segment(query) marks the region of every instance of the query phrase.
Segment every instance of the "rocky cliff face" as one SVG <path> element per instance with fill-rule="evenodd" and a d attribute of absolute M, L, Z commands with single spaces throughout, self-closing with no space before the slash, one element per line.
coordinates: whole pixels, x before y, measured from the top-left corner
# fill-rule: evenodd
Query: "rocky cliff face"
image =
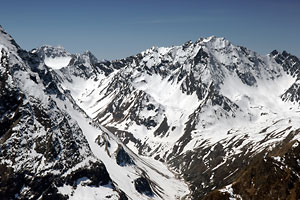
<path fill-rule="evenodd" d="M 274 50 L 270 55 L 262 56 L 246 48 L 234 45 L 224 38 L 211 37 L 173 47 L 154 47 L 134 56 L 119 60 L 99 62 L 89 51 L 82 54 L 70 54 L 60 47 L 43 46 L 28 52 L 21 49 L 5 31 L 1 29 L 1 86 L 0 106 L 1 117 L 1 168 L 3 168 L 0 191 L 8 198 L 53 198 L 70 199 L 83 198 L 83 193 L 89 191 L 90 197 L 121 199 L 131 198 L 136 199 L 258 199 L 262 196 L 266 199 L 299 199 L 299 164 L 297 155 L 299 136 L 299 62 L 298 58 L 285 52 L 280 53 Z M 45 178 L 52 181 L 36 186 L 36 183 L 45 182 Z M 5 185 L 15 185 L 9 188 Z"/>

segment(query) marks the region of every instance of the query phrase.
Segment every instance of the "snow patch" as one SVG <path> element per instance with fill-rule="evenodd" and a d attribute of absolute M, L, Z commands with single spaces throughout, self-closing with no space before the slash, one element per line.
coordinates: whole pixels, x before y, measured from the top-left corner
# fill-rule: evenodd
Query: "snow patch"
<path fill-rule="evenodd" d="M 53 69 L 60 69 L 64 67 L 68 66 L 69 63 L 72 58 L 68 56 L 66 57 L 53 57 L 55 58 L 49 57 L 45 57 L 45 60 L 44 61 L 47 66 Z"/>

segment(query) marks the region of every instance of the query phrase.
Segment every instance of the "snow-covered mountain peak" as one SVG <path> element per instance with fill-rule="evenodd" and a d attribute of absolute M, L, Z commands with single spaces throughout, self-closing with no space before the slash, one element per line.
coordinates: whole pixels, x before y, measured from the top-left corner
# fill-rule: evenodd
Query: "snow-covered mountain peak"
<path fill-rule="evenodd" d="M 256 79 L 272 79 L 280 73 L 280 69 L 274 60 L 268 56 L 262 56 L 244 47 L 236 46 L 224 38 L 219 38 L 212 36 L 207 38 L 198 40 L 194 43 L 190 41 L 180 46 L 166 47 L 157 47 L 148 49 L 140 54 L 141 62 L 134 65 L 135 66 L 139 65 L 141 67 L 145 66 L 146 70 L 161 74 L 163 78 L 170 76 L 173 78 L 177 77 L 180 71 L 182 75 L 192 73 L 196 79 L 201 78 L 202 82 L 208 84 L 212 81 L 218 88 L 224 80 L 225 76 L 237 75 L 241 78 L 243 83 L 250 85 L 256 85 Z"/>
<path fill-rule="evenodd" d="M 219 49 L 224 48 L 227 46 L 228 46 L 232 43 L 231 42 L 223 37 L 217 37 L 213 35 L 214 36 L 210 36 L 205 38 L 201 38 L 196 41 L 195 44 L 199 44 L 205 46 L 207 46 L 209 48 Z"/>
<path fill-rule="evenodd" d="M 217 37 L 213 35 L 212 36 L 204 37 L 206 38 L 201 37 L 197 40 L 196 41 L 195 43 L 207 42 L 211 40 L 211 39 L 215 39 Z"/>
<path fill-rule="evenodd" d="M 31 53 L 37 54 L 40 59 L 43 60 L 46 65 L 47 66 L 53 69 L 60 69 L 64 67 L 68 66 L 72 58 L 72 55 L 65 50 L 62 46 L 58 46 L 56 47 L 49 45 L 45 45 L 38 48 L 34 48 L 36 49 L 31 50 Z"/>
<path fill-rule="evenodd" d="M 80 57 L 80 56 L 84 59 L 91 63 L 91 64 L 95 64 L 99 62 L 95 55 L 90 51 L 86 50 L 88 51 L 86 51 L 83 53 L 78 55 L 76 55 Z"/>
<path fill-rule="evenodd" d="M 72 54 L 66 51 L 63 47 L 59 46 L 56 47 L 48 45 L 43 45 L 45 46 L 31 50 L 31 53 L 37 54 L 45 63 L 48 67 L 55 69 L 60 69 L 65 67 L 69 65 L 78 65 L 82 64 L 87 65 L 96 64 L 98 61 L 96 57 L 89 51 L 85 51 L 84 53 L 80 54 Z"/>
<path fill-rule="evenodd" d="M 10 50 L 12 51 L 16 51 L 21 48 L 19 46 L 12 37 L 3 29 L 1 25 L 0 26 L 0 45 L 4 46 Z"/>
<path fill-rule="evenodd" d="M 64 57 L 68 57 L 72 55 L 66 51 L 62 46 L 57 46 L 57 47 L 49 45 L 45 45 L 38 48 L 36 48 L 30 51 L 33 53 L 34 53 L 38 54 L 41 58 L 49 57 L 47 58 Z"/>
<path fill-rule="evenodd" d="M 0 43 L 0 180 L 0 196 L 5 199 L 55 199 L 59 200 L 72 199 L 181 199 L 201 199 L 214 189 L 223 193 L 216 198 L 241 196 L 246 199 L 267 199 L 265 194 L 271 195 L 272 199 L 290 199 L 286 196 L 297 191 L 300 199 L 299 180 L 299 142 L 300 62 L 298 58 L 286 52 L 274 51 L 265 57 L 244 47 L 236 46 L 225 39 L 212 36 L 195 42 L 189 41 L 182 45 L 169 47 L 154 47 L 134 56 L 112 61 L 98 61 L 92 53 L 72 54 L 59 47 L 44 46 L 29 52 Z M 258 178 L 271 176 L 267 184 L 276 189 L 269 194 L 270 188 L 266 188 L 265 181 Z M 4 32 L 1 38 L 12 46 L 12 38 Z M 253 198 L 247 191 L 261 191 L 259 198 Z M 276 196 L 278 188 L 284 188 L 285 194 L 281 197 Z M 188 195 L 188 185 L 192 194 Z M 183 177 L 187 183 L 177 177 Z M 175 171 L 169 171 L 168 167 Z"/>

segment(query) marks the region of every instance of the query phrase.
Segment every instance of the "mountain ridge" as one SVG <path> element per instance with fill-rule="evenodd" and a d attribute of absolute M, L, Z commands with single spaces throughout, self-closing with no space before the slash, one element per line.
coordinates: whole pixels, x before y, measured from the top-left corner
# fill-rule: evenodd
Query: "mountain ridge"
<path fill-rule="evenodd" d="M 112 197 L 117 198 L 138 198 L 171 199 L 179 198 L 192 199 L 209 198 L 214 199 L 221 198 L 260 199 L 254 193 L 242 191 L 253 187 L 255 191 L 262 191 L 266 198 L 288 198 L 297 197 L 300 193 L 297 189 L 297 158 L 292 158 L 298 150 L 296 144 L 299 139 L 299 73 L 300 63 L 298 58 L 285 52 L 274 51 L 267 55 L 262 56 L 244 47 L 232 45 L 227 39 L 212 36 L 172 47 L 153 47 L 134 56 L 112 61 L 99 61 L 89 52 L 82 54 L 69 54 L 64 49 L 47 46 L 34 49 L 29 52 L 11 47 L 10 53 L 14 58 L 1 53 L 1 66 L 15 66 L 8 77 L 20 84 L 9 84 L 17 88 L 25 94 L 25 98 L 34 112 L 32 118 L 37 120 L 46 131 L 52 131 L 53 123 L 58 123 L 52 111 L 66 116 L 65 124 L 73 124 L 69 130 L 80 132 L 81 142 L 74 140 L 75 146 L 87 148 L 94 163 L 98 160 L 102 160 L 112 181 Z M 255 170 L 264 164 L 266 158 L 269 166 L 277 165 L 294 170 L 280 172 L 271 184 L 286 188 L 283 182 L 276 181 L 278 177 L 293 173 L 286 193 L 279 197 L 277 193 L 272 195 L 259 179 L 254 185 L 245 184 L 249 176 L 249 171 L 254 173 L 254 177 L 259 177 L 261 172 Z M 82 168 L 87 178 L 80 177 L 75 170 L 71 178 L 63 179 L 64 187 L 55 185 L 50 190 L 57 188 L 58 193 L 65 194 L 60 198 L 77 198 L 71 192 L 78 194 L 96 181 L 90 173 L 98 170 L 99 164 L 87 164 Z M 53 158 L 68 148 L 60 146 L 66 134 L 53 133 L 57 135 L 49 140 L 47 134 L 41 134 L 33 143 L 40 144 L 36 156 L 43 154 L 49 164 L 53 162 Z M 118 178 L 118 174 L 114 169 L 123 163 L 120 169 L 127 177 Z M 36 137 L 30 133 L 40 132 L 26 127 L 22 121 L 24 130 L 28 129 L 28 137 Z M 78 189 L 69 189 L 70 180 L 77 182 Z M 18 199 L 26 197 L 26 190 L 20 190 Z M 24 107 L 24 103 L 17 99 L 12 104 Z M 21 138 L 7 134 L 4 138 L 10 140 Z M 15 117 L 8 120 L 10 125 L 20 121 Z M 169 182 L 177 186 L 178 192 L 167 186 Z M 190 193 L 182 180 L 178 180 L 174 177 L 181 176 L 188 185 Z M 26 111 L 25 107 L 21 112 L 13 110 L 15 116 Z M 152 166 L 160 166 L 161 174 Z M 12 37 L 1 37 L 10 42 Z M 64 127 L 58 126 L 57 131 L 62 131 Z M 162 166 L 166 165 L 175 175 Z M 129 182 L 134 182 L 131 187 L 127 187 Z M 133 171 L 141 176 L 132 175 Z M 290 162 L 281 162 L 281 158 Z M 42 148 L 49 145 L 49 150 Z M 98 135 L 92 132 L 103 132 Z M 3 99 L 9 98 L 2 94 Z M 9 150 L 7 146 L 0 147 Z M 83 158 L 87 155 L 80 153 Z M 85 172 L 84 168 L 91 169 Z M 5 79 L 5 84 L 10 83 Z"/>
<path fill-rule="evenodd" d="M 127 148 L 123 147 L 121 157 L 118 152 L 123 145 L 108 131 L 94 124 L 91 120 L 75 102 L 72 96 L 59 85 L 61 81 L 54 70 L 50 68 L 35 54 L 23 50 L 9 51 L 1 46 L 1 76 L 7 77 L 1 87 L 1 109 L 1 128 L 5 130 L 1 138 L 1 180 L 0 191 L 2 199 L 77 199 L 88 198 L 121 199 L 133 198 L 138 199 L 147 199 L 149 195 L 154 199 L 174 198 L 178 195 L 182 196 L 188 191 L 187 186 L 176 178 L 164 165 L 159 165 L 160 172 L 152 167 L 151 160 L 146 160 L 131 153 Z M 134 160 L 135 165 L 125 166 L 118 164 L 118 160 L 127 155 Z M 12 87 L 21 93 L 21 98 L 13 99 L 5 94 Z M 106 138 L 103 146 L 96 138 Z M 173 186 L 177 190 L 170 190 L 169 185 Z M 10 94 L 19 97 L 14 92 Z"/>

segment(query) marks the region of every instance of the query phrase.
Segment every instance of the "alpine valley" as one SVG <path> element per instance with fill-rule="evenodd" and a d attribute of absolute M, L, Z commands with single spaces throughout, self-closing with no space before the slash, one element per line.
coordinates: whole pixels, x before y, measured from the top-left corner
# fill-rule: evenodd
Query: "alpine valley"
<path fill-rule="evenodd" d="M 100 61 L 90 52 L 79 54 L 71 54 L 61 47 L 44 46 L 28 51 L 23 50 L 0 25 L 0 200 L 23 199 L 55 200 L 78 199 L 130 199 L 135 200 L 150 199 L 181 200 L 196 199 L 252 200 L 261 199 L 300 199 L 300 59 L 286 52 L 274 51 L 267 55 L 263 56 L 244 47 L 234 45 L 224 38 L 210 37 L 187 42 L 181 46 L 165 47 L 153 47 L 134 56 L 112 61 Z"/>

